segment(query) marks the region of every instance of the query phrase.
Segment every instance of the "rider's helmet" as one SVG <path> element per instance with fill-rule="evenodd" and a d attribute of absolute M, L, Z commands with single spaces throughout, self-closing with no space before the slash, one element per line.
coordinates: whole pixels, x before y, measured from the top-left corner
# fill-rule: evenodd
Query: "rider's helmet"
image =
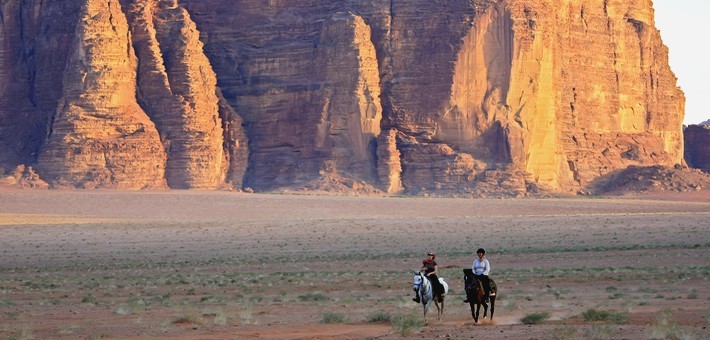
<path fill-rule="evenodd" d="M 481 253 L 485 255 L 485 250 L 483 248 L 479 248 L 476 253 L 478 254 Z"/>

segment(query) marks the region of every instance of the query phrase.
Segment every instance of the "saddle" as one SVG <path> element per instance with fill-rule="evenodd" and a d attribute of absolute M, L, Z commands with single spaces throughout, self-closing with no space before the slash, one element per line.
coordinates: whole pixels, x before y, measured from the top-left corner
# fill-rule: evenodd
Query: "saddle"
<path fill-rule="evenodd" d="M 468 289 L 472 288 L 474 285 L 479 287 L 479 289 L 483 290 L 485 289 L 482 283 L 477 278 L 473 273 L 472 269 L 468 268 L 463 269 L 464 274 L 465 288 Z M 495 296 L 497 291 L 497 286 L 494 280 L 489 277 L 490 296 Z"/>

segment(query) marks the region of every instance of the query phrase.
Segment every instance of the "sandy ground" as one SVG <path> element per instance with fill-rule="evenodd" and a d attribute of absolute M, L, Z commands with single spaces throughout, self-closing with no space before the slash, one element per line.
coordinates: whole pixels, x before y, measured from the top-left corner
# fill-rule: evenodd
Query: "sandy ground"
<path fill-rule="evenodd" d="M 586 338 L 710 338 L 710 284 L 710 194 L 706 191 L 683 194 L 652 194 L 641 197 L 530 199 L 377 198 L 299 195 L 264 195 L 224 192 L 182 191 L 131 192 L 109 191 L 45 191 L 1 189 L 0 198 L 0 338 L 147 338 L 219 339 L 262 338 L 300 339 L 321 338 L 483 338 L 565 339 Z M 474 324 L 467 304 L 463 304 L 462 268 L 469 267 L 477 247 L 486 247 L 500 291 L 493 320 Z M 426 326 L 404 327 L 404 320 L 422 321 L 422 306 L 412 302 L 412 274 L 428 250 L 436 250 L 441 270 L 451 289 L 445 303 L 445 317 L 438 322 L 433 305 Z M 533 313 L 546 313 L 549 319 L 539 324 L 524 324 L 520 319 Z M 591 310 L 620 317 L 596 322 L 582 317 Z M 386 321 L 373 322 L 378 315 Z"/>

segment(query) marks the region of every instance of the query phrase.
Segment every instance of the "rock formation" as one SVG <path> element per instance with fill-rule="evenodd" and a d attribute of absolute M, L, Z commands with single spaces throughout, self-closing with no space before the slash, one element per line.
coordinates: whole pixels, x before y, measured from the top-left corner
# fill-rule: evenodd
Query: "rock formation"
<path fill-rule="evenodd" d="M 655 27 L 651 0 L 459 0 L 345 1 L 303 0 L 273 1 L 233 0 L 125 0 L 116 1 L 74 0 L 56 2 L 2 0 L 0 68 L 0 167 L 11 170 L 19 164 L 36 164 L 37 173 L 52 184 L 135 188 L 157 186 L 163 179 L 170 188 L 215 188 L 223 185 L 268 190 L 309 186 L 324 178 L 337 178 L 339 182 L 377 185 L 385 192 L 455 192 L 474 195 L 497 190 L 518 197 L 536 191 L 580 192 L 599 178 L 629 166 L 672 166 L 683 162 L 683 122 L 684 98 L 668 65 L 667 52 Z M 81 8 L 95 8 L 97 16 L 85 17 Z M 80 87 L 84 77 L 102 85 Z"/>
<path fill-rule="evenodd" d="M 50 133 L 40 152 L 38 163 L 38 169 L 44 178 L 58 183 L 89 188 L 102 187 L 133 189 L 162 186 L 164 181 L 165 155 L 155 126 L 136 101 L 136 58 L 131 47 L 126 19 L 117 0 L 103 1 L 86 1 L 82 7 L 75 40 L 71 47 L 72 53 L 68 58 L 66 70 L 63 77 L 63 95 L 59 100 Z"/>
<path fill-rule="evenodd" d="M 219 112 L 218 98 L 216 92 L 216 77 L 204 53 L 197 29 L 184 8 L 179 7 L 176 1 L 135 0 L 124 1 L 139 62 L 138 98 L 140 102 L 157 126 L 167 153 L 165 176 L 170 188 L 215 188 L 224 182 L 228 160 L 224 155 L 222 123 Z"/>
<path fill-rule="evenodd" d="M 700 169 L 706 173 L 710 173 L 710 125 L 691 125 L 684 128 L 685 152 L 685 161 L 689 167 Z"/>

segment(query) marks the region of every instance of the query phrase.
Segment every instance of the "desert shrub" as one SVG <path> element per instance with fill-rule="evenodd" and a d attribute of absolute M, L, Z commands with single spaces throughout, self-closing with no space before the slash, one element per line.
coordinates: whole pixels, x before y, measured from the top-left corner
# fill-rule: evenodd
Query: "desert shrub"
<path fill-rule="evenodd" d="M 415 315 L 411 314 L 401 314 L 395 316 L 391 318 L 391 323 L 393 328 L 396 332 L 402 336 L 407 336 L 411 334 L 416 331 L 424 325 L 423 321 Z"/>
<path fill-rule="evenodd" d="M 607 324 L 595 324 L 585 331 L 586 339 L 599 340 L 604 340 L 608 339 L 613 338 L 614 332 L 612 328 Z"/>
<path fill-rule="evenodd" d="M 603 322 L 607 322 L 622 323 L 626 322 L 627 318 L 625 314 L 619 312 L 613 311 L 601 311 L 594 309 L 590 309 L 582 313 L 582 316 L 585 321 L 592 322 L 598 321 Z"/>
<path fill-rule="evenodd" d="M 546 340 L 573 340 L 578 338 L 576 329 L 572 326 L 568 325 L 557 327 L 547 334 Z"/>
<path fill-rule="evenodd" d="M 321 321 L 323 323 L 341 323 L 345 321 L 345 315 L 337 313 L 328 312 L 323 315 L 323 317 Z"/>
<path fill-rule="evenodd" d="M 126 304 L 119 304 L 112 309 L 113 313 L 120 315 L 128 315 L 133 313 L 133 309 L 130 305 Z"/>
<path fill-rule="evenodd" d="M 389 313 L 381 311 L 377 311 L 370 314 L 366 317 L 367 321 L 370 323 L 387 322 L 391 322 L 392 317 Z"/>
<path fill-rule="evenodd" d="M 615 293 L 611 295 L 610 294 L 608 298 L 612 300 L 621 298 L 625 295 L 623 293 L 617 292 Z"/>
<path fill-rule="evenodd" d="M 200 325 L 204 324 L 204 320 L 201 315 L 193 311 L 189 311 L 176 318 L 173 322 L 175 324 L 185 324 Z"/>
<path fill-rule="evenodd" d="M 94 304 L 98 303 L 97 302 L 96 298 L 90 294 L 88 294 L 82 298 L 81 303 Z"/>
<path fill-rule="evenodd" d="M 533 313 L 529 314 L 519 320 L 524 324 L 539 324 L 545 322 L 548 318 L 549 320 L 550 314 L 547 312 L 544 312 L 540 313 Z"/>
<path fill-rule="evenodd" d="M 202 316 L 212 316 L 214 317 L 213 322 L 214 325 L 226 325 L 228 321 L 229 317 L 229 313 L 224 310 L 223 308 L 216 307 L 214 308 L 209 308 L 204 310 L 202 314 L 204 315 Z"/>
<path fill-rule="evenodd" d="M 672 312 L 668 309 L 663 309 L 660 313 L 655 323 L 650 328 L 648 332 L 648 339 L 694 339 L 695 337 L 692 333 L 685 329 L 678 323 L 672 320 Z"/>
<path fill-rule="evenodd" d="M 242 324 L 251 324 L 256 322 L 254 322 L 253 311 L 253 305 L 249 304 L 245 304 L 240 310 L 239 313 L 239 317 Z"/>
<path fill-rule="evenodd" d="M 75 333 L 76 331 L 80 329 L 80 326 L 76 325 L 71 325 L 60 329 L 59 332 L 60 335 L 71 335 Z"/>
<path fill-rule="evenodd" d="M 16 339 L 20 340 L 31 339 L 35 339 L 31 329 L 27 326 L 23 326 L 19 331 L 11 335 L 9 339 Z"/>
<path fill-rule="evenodd" d="M 326 301 L 330 300 L 330 298 L 320 293 L 317 293 L 313 294 L 309 293 L 309 294 L 300 295 L 298 296 L 299 300 L 304 301 L 317 301 L 315 302 L 322 301 Z"/>

